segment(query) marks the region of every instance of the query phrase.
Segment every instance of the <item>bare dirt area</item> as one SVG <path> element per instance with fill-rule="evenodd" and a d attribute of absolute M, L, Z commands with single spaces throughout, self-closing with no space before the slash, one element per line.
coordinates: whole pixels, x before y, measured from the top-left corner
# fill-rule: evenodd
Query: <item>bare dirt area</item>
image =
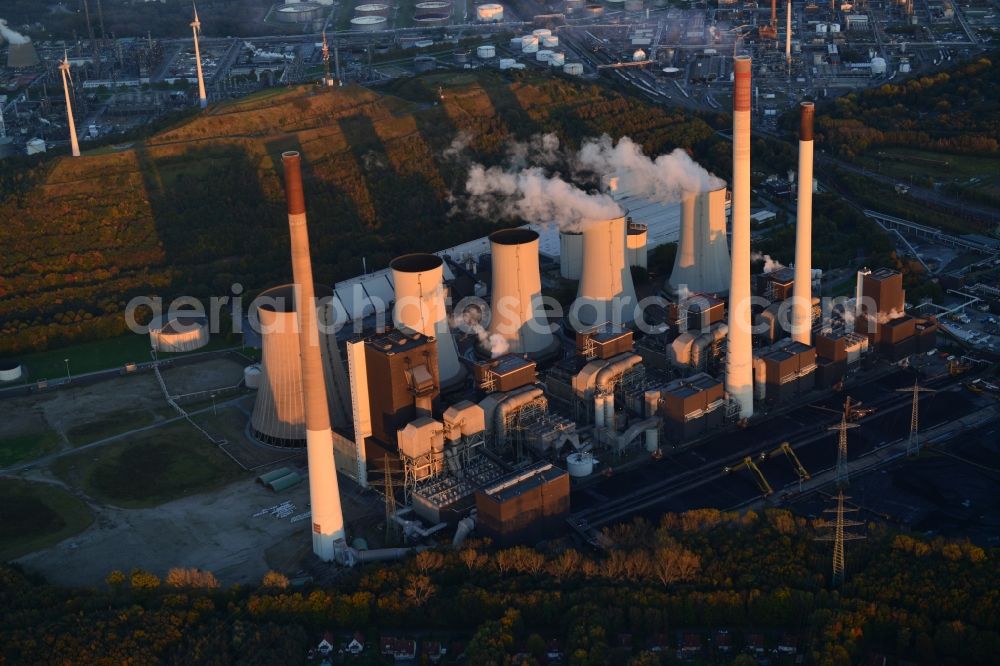
<path fill-rule="evenodd" d="M 244 365 L 229 357 L 217 358 L 194 364 L 188 364 L 171 367 L 161 370 L 161 374 L 169 392 L 175 396 L 180 396 L 193 393 L 233 387 L 243 379 Z"/>

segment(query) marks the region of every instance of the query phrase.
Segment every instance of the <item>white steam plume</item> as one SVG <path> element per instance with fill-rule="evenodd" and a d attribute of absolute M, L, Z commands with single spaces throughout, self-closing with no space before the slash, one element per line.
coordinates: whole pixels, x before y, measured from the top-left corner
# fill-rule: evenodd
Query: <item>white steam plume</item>
<path fill-rule="evenodd" d="M 0 18 L 0 34 L 9 44 L 24 44 L 30 42 L 29 38 L 8 27 L 6 20 Z"/>
<path fill-rule="evenodd" d="M 628 137 L 623 137 L 615 144 L 609 135 L 603 135 L 598 139 L 586 140 L 574 160 L 576 169 L 593 172 L 601 176 L 617 177 L 619 188 L 628 193 L 662 202 L 679 201 L 685 192 L 702 192 L 715 190 L 725 186 L 725 182 L 709 172 L 696 162 L 681 148 L 652 159 L 644 154 L 641 147 Z"/>
<path fill-rule="evenodd" d="M 892 320 L 903 317 L 905 313 L 894 308 L 887 313 L 881 312 L 877 313 L 876 319 L 879 324 L 885 324 Z"/>
<path fill-rule="evenodd" d="M 466 309 L 459 315 L 453 315 L 450 322 L 451 327 L 476 335 L 482 348 L 489 351 L 492 359 L 501 356 L 509 351 L 509 342 L 502 334 L 490 334 L 481 324 L 482 312 L 477 308 L 471 307 Z"/>
<path fill-rule="evenodd" d="M 462 129 L 451 142 L 448 148 L 444 149 L 443 156 L 446 159 L 458 159 L 471 143 L 473 139 L 472 134 Z"/>
<path fill-rule="evenodd" d="M 786 267 L 783 264 L 769 255 L 760 253 L 758 250 L 751 253 L 751 261 L 764 261 L 763 273 L 769 273 Z"/>
<path fill-rule="evenodd" d="M 546 224 L 553 223 L 562 228 L 575 227 L 587 220 L 603 220 L 619 217 L 624 213 L 610 196 L 603 194 L 591 194 L 562 179 L 558 174 L 549 175 L 540 166 L 513 171 L 497 167 L 487 167 L 477 164 L 471 167 L 465 186 L 470 196 L 469 207 L 474 213 L 484 217 L 517 218 L 533 223 Z"/>

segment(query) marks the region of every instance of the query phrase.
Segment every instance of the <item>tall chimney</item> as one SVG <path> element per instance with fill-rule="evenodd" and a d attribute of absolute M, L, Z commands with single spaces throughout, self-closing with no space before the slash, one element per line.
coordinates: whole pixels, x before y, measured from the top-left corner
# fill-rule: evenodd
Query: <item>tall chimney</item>
<path fill-rule="evenodd" d="M 750 155 L 751 57 L 744 55 L 734 58 L 733 135 L 732 252 L 730 289 L 728 308 L 728 345 L 725 382 L 729 396 L 740 404 L 740 418 L 753 416 L 753 371 L 752 367 L 750 265 Z"/>
<path fill-rule="evenodd" d="M 75 158 L 80 156 L 80 151 L 73 112 L 69 85 L 71 78 L 70 69 L 70 65 L 68 61 L 68 53 L 64 52 L 64 60 L 59 64 L 64 90 L 68 124 L 72 153 Z"/>
<path fill-rule="evenodd" d="M 313 551 L 322 561 L 333 561 L 335 540 L 344 539 L 344 525 L 334 456 L 333 439 L 319 339 L 319 332 L 301 173 L 300 154 L 294 151 L 282 153 L 291 244 L 292 267 L 297 299 L 296 310 L 298 315 L 303 397 L 305 415 L 308 469 L 312 518 Z"/>
<path fill-rule="evenodd" d="M 811 285 L 812 277 L 811 266 L 812 208 L 814 104 L 810 102 L 801 102 L 800 107 L 800 123 L 799 144 L 796 241 L 792 311 L 792 339 L 807 345 L 811 344 L 812 308 L 812 298 Z"/>
<path fill-rule="evenodd" d="M 199 104 L 202 109 L 207 108 L 207 99 L 200 55 L 199 42 L 199 34 L 201 26 L 195 5 L 193 3 L 194 19 L 190 25 L 192 28 L 196 63 L 196 67 L 199 90 Z"/>
<path fill-rule="evenodd" d="M 396 326 L 436 338 L 440 384 L 445 389 L 461 381 L 465 375 L 464 369 L 459 361 L 457 348 L 448 323 L 443 282 L 443 260 L 434 254 L 408 254 L 394 259 L 390 264 L 395 293 L 393 319 Z"/>
<path fill-rule="evenodd" d="M 626 254 L 626 240 L 627 228 L 625 216 L 604 220 L 592 220 L 581 223 L 583 235 L 583 266 L 576 299 L 570 311 L 571 321 L 575 326 L 590 327 L 607 322 L 620 324 L 629 323 L 634 320 L 637 299 Z"/>
<path fill-rule="evenodd" d="M 488 330 L 491 342 L 498 340 L 497 335 L 506 341 L 506 349 L 513 353 L 526 354 L 534 357 L 547 356 L 558 348 L 558 342 L 553 336 L 542 302 L 539 260 L 539 233 L 526 228 L 511 228 L 497 231 L 489 236 L 492 264 L 491 318 Z"/>
<path fill-rule="evenodd" d="M 786 19 L 786 41 L 785 46 L 786 64 L 788 67 L 790 73 L 791 55 L 791 46 L 792 24 L 792 0 L 787 0 Z"/>

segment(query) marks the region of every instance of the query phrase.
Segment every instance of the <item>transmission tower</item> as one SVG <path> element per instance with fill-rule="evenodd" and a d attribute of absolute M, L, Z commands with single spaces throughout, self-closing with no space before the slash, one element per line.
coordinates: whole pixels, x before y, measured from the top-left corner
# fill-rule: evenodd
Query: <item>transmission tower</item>
<path fill-rule="evenodd" d="M 919 394 L 922 392 L 934 392 L 934 390 L 926 388 L 920 387 L 916 378 L 912 388 L 907 388 L 897 389 L 898 392 L 912 393 L 912 405 L 910 429 L 907 445 L 907 456 L 913 456 L 918 455 L 920 450 L 918 426 L 919 424 Z"/>
<path fill-rule="evenodd" d="M 386 544 L 394 543 L 399 535 L 398 526 L 395 520 L 395 515 L 397 510 L 395 489 L 403 484 L 393 477 L 393 475 L 388 455 L 385 455 L 383 459 L 383 479 L 380 481 L 374 481 L 369 485 L 380 486 L 384 495 L 386 532 L 385 533 Z"/>
<path fill-rule="evenodd" d="M 858 511 L 857 507 L 845 506 L 845 500 L 850 499 L 840 491 L 836 497 L 836 508 L 824 509 L 824 513 L 835 514 L 834 521 L 821 521 L 817 526 L 822 529 L 830 530 L 816 538 L 817 541 L 834 541 L 834 548 L 832 562 L 832 583 L 836 588 L 844 583 L 846 561 L 845 554 L 845 542 L 849 540 L 857 540 L 866 539 L 864 535 L 846 532 L 846 528 L 864 525 L 861 522 L 846 518 L 845 514 Z"/>
<path fill-rule="evenodd" d="M 847 429 L 860 427 L 855 423 L 849 423 L 848 420 L 850 414 L 851 402 L 851 398 L 848 396 L 845 402 L 844 410 L 840 424 L 835 426 L 830 426 L 827 430 L 834 431 L 839 431 L 838 448 L 836 466 L 836 482 L 839 488 L 845 486 L 849 483 L 847 440 Z"/>

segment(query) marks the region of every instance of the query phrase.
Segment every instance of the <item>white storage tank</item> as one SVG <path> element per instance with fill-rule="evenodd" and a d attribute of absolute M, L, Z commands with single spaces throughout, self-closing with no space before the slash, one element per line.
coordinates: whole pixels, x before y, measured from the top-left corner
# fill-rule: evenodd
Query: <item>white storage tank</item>
<path fill-rule="evenodd" d="M 477 57 L 481 59 L 488 59 L 496 57 L 496 50 L 495 46 L 491 45 L 479 45 L 476 50 Z"/>
<path fill-rule="evenodd" d="M 510 40 L 510 49 L 521 50 L 523 45 L 522 41 L 522 37 L 515 37 Z"/>
<path fill-rule="evenodd" d="M 515 59 L 509 58 L 501 58 L 499 61 L 499 65 L 500 69 L 504 70 L 513 68 L 516 63 Z"/>
<path fill-rule="evenodd" d="M 536 61 L 541 62 L 547 63 L 553 54 L 552 50 L 547 50 L 543 49 L 536 52 Z"/>
<path fill-rule="evenodd" d="M 562 67 L 565 63 L 565 54 L 557 52 L 550 55 L 549 62 L 550 66 L 555 67 Z"/>
<path fill-rule="evenodd" d="M 478 6 L 476 10 L 477 19 L 482 22 L 499 22 L 504 20 L 503 10 L 503 6 L 496 3 L 487 3 Z"/>
<path fill-rule="evenodd" d="M 887 68 L 887 64 L 885 59 L 879 56 L 877 56 L 871 59 L 871 72 L 873 76 L 885 75 Z"/>
<path fill-rule="evenodd" d="M 549 29 L 543 28 L 532 30 L 532 34 L 536 37 L 540 38 L 546 36 L 551 36 L 553 32 Z"/>
<path fill-rule="evenodd" d="M 20 362 L 9 359 L 4 360 L 0 360 L 0 382 L 12 382 L 20 379 L 23 375 L 23 367 Z"/>
<path fill-rule="evenodd" d="M 367 15 L 365 16 L 358 16 L 351 19 L 350 24 L 352 30 L 362 32 L 366 32 L 377 31 L 385 29 L 388 25 L 387 18 L 383 16 L 373 15 Z"/>
<path fill-rule="evenodd" d="M 195 311 L 181 311 L 170 316 L 156 317 L 150 322 L 149 329 L 150 342 L 153 349 L 159 352 L 172 353 L 196 350 L 208 344 L 209 340 L 209 330 L 207 320 L 205 316 Z"/>
<path fill-rule="evenodd" d="M 254 389 L 259 388 L 261 379 L 262 372 L 260 367 L 257 363 L 249 366 L 244 369 L 244 383 L 247 388 Z"/>
<path fill-rule="evenodd" d="M 522 53 L 528 54 L 533 53 L 537 53 L 539 49 L 538 41 L 536 37 L 530 35 L 522 37 Z"/>
<path fill-rule="evenodd" d="M 828 25 L 825 23 L 817 23 L 815 29 L 817 34 L 824 34 L 828 32 Z"/>
<path fill-rule="evenodd" d="M 632 58 L 633 62 L 642 62 L 647 59 L 647 55 L 645 51 L 641 49 L 638 49 L 634 51 Z"/>
<path fill-rule="evenodd" d="M 541 45 L 547 48 L 551 48 L 555 47 L 559 45 L 559 40 L 558 36 L 552 35 L 546 35 L 540 37 Z"/>
<path fill-rule="evenodd" d="M 582 478 L 592 474 L 595 461 L 590 453 L 585 453 L 575 452 L 567 456 L 567 470 L 570 476 L 576 478 Z"/>
<path fill-rule="evenodd" d="M 380 3 L 366 3 L 355 6 L 354 12 L 356 16 L 376 15 L 381 16 L 388 16 L 390 11 L 389 5 Z"/>
<path fill-rule="evenodd" d="M 40 138 L 33 138 L 26 143 L 26 155 L 32 155 L 46 152 L 46 142 Z"/>
<path fill-rule="evenodd" d="M 839 23 L 833 23 L 829 25 L 829 31 L 832 33 L 838 33 L 841 31 L 841 27 Z"/>
<path fill-rule="evenodd" d="M 582 76 L 584 71 L 582 63 L 571 62 L 573 63 L 566 63 L 563 67 L 563 72 L 569 75 L 578 76 Z"/>

